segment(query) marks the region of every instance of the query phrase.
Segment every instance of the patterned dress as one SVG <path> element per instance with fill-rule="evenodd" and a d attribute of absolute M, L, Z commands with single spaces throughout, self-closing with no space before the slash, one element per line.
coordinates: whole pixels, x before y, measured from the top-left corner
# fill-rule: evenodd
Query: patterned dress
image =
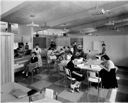
<path fill-rule="evenodd" d="M 38 66 L 41 67 L 42 67 L 42 63 L 41 52 L 42 52 L 41 48 L 34 48 L 34 52 L 38 53 L 37 54 L 38 60 Z"/>

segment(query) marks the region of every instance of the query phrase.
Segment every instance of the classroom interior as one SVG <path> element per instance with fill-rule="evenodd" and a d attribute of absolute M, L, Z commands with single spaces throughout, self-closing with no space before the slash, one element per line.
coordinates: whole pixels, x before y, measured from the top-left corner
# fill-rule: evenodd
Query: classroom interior
<path fill-rule="evenodd" d="M 0 54 L 1 84 L 1 102 L 29 102 L 33 103 L 40 102 L 53 102 L 57 103 L 74 102 L 128 102 L 128 1 L 124 1 L 114 0 L 110 1 L 84 0 L 65 0 L 67 1 L 59 0 L 54 1 L 50 0 L 29 0 L 31 1 L 23 0 L 10 0 L 0 1 L 1 5 L 1 10 L 0 17 L 1 15 L 0 25 L 1 29 L 0 34 Z M 87 60 L 94 59 L 101 61 L 101 59 L 99 55 L 102 51 L 102 44 L 105 43 L 106 48 L 106 53 L 114 63 L 117 68 L 116 75 L 117 82 L 118 84 L 118 88 L 112 88 L 108 89 L 99 87 L 99 83 L 93 83 L 89 84 L 88 76 L 82 81 L 79 92 L 70 92 L 69 87 L 71 80 L 68 79 L 65 71 L 66 65 L 60 65 L 61 63 L 56 60 L 55 62 L 50 64 L 48 61 L 48 51 L 52 41 L 56 44 L 56 50 L 59 54 L 62 48 L 68 47 L 72 47 L 75 42 L 82 45 L 83 51 L 87 56 Z M 41 60 L 42 66 L 35 69 L 30 72 L 28 76 L 24 76 L 23 72 L 26 66 L 26 63 L 30 60 L 33 50 L 37 44 L 38 44 L 41 49 Z M 28 48 L 24 49 L 26 44 L 28 44 Z M 23 45 L 23 49 L 18 49 Z"/>

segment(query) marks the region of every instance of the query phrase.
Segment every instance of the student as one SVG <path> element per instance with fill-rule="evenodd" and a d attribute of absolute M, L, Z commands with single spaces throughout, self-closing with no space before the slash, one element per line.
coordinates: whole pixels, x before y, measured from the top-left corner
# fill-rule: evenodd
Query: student
<path fill-rule="evenodd" d="M 55 49 L 53 48 L 49 48 L 47 52 L 47 56 L 48 64 L 53 63 L 54 63 L 57 58 L 57 56 L 55 54 Z"/>
<path fill-rule="evenodd" d="M 51 39 L 50 48 L 51 49 L 56 49 L 56 43 L 52 40 Z"/>
<path fill-rule="evenodd" d="M 75 41 L 72 46 L 73 48 L 73 53 L 76 52 L 77 48 L 77 42 Z"/>
<path fill-rule="evenodd" d="M 117 68 L 107 55 L 103 55 L 101 58 L 102 62 L 103 61 L 100 66 L 103 68 L 99 73 L 100 76 L 102 80 L 102 86 L 105 88 L 117 88 L 118 86 L 116 76 L 116 72 Z"/>
<path fill-rule="evenodd" d="M 28 43 L 26 43 L 25 48 L 27 50 L 29 50 L 29 46 Z"/>
<path fill-rule="evenodd" d="M 41 55 L 42 51 L 40 47 L 39 48 L 39 44 L 36 44 L 36 45 L 33 51 L 37 53 L 38 61 L 39 68 L 40 67 L 42 67 L 42 60 Z"/>
<path fill-rule="evenodd" d="M 28 76 L 29 70 L 29 66 L 30 64 L 38 62 L 38 60 L 36 52 L 32 52 L 30 60 L 26 63 L 25 68 L 25 69 L 22 73 L 27 75 L 25 76 Z"/>
<path fill-rule="evenodd" d="M 76 81 L 70 85 L 71 89 L 71 92 L 75 92 L 73 91 L 79 92 L 79 88 L 81 83 L 84 79 L 84 74 L 81 70 L 80 68 L 76 67 L 76 65 L 82 63 L 84 61 L 85 57 L 82 53 L 81 50 L 77 50 L 79 51 L 75 52 L 71 58 L 70 62 L 68 63 L 66 67 L 71 71 L 71 76 L 76 79 Z"/>

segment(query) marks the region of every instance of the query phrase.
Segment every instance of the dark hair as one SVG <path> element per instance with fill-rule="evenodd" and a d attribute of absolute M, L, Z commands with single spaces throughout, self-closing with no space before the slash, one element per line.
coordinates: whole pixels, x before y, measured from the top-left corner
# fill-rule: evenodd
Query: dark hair
<path fill-rule="evenodd" d="M 39 44 L 37 43 L 34 45 L 39 46 Z"/>
<path fill-rule="evenodd" d="M 100 58 L 104 58 L 106 60 L 110 60 L 109 56 L 105 55 L 104 55 Z"/>
<path fill-rule="evenodd" d="M 105 42 L 104 44 L 103 42 L 102 46 L 106 46 Z"/>
<path fill-rule="evenodd" d="M 38 54 L 35 52 L 30 53 L 36 55 Z"/>
<path fill-rule="evenodd" d="M 70 46 L 67 46 L 67 48 L 70 48 Z"/>

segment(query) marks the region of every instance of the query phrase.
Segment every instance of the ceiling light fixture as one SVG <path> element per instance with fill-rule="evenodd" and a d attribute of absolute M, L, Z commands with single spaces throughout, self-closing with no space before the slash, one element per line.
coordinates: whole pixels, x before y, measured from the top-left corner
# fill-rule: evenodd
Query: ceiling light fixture
<path fill-rule="evenodd" d="M 29 25 L 28 23 L 27 26 L 34 27 L 39 27 L 39 25 L 34 23 L 34 20 L 33 20 L 35 16 L 34 15 L 30 15 L 30 17 L 32 21 Z"/>

